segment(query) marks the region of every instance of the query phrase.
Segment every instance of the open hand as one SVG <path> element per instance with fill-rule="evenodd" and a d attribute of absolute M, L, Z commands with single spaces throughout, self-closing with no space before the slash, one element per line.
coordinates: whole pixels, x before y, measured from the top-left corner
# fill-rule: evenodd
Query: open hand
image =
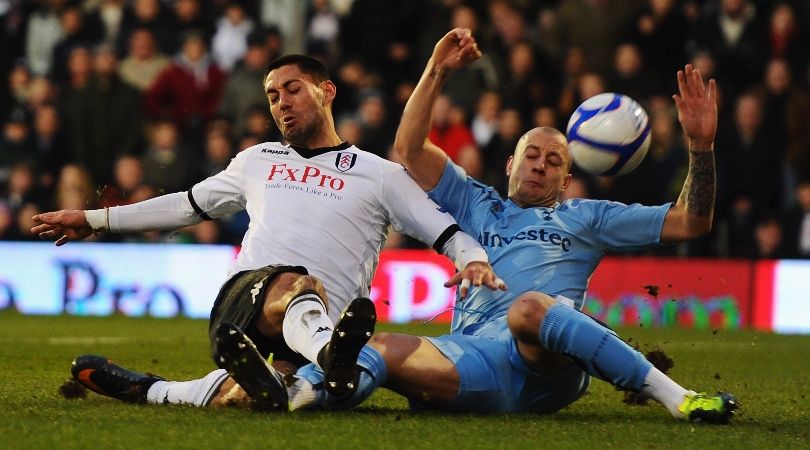
<path fill-rule="evenodd" d="M 31 232 L 44 239 L 52 239 L 56 240 L 55 245 L 60 246 L 71 241 L 83 239 L 93 234 L 93 231 L 86 219 L 85 212 L 81 210 L 61 210 L 54 212 L 47 212 L 33 216 L 33 220 L 36 225 L 31 228 Z"/>
<path fill-rule="evenodd" d="M 465 298 L 467 295 L 471 286 L 477 287 L 483 285 L 493 290 L 499 289 L 505 291 L 507 287 L 504 281 L 496 275 L 491 265 L 485 262 L 475 261 L 469 263 L 464 269 L 458 272 L 449 280 L 443 286 L 450 287 L 454 285 L 459 285 L 459 292 L 460 298 Z"/>
<path fill-rule="evenodd" d="M 678 113 L 678 118 L 686 136 L 689 140 L 690 150 L 708 151 L 713 149 L 713 142 L 717 127 L 717 89 L 715 80 L 711 79 L 708 83 L 708 87 L 704 85 L 699 71 L 688 64 L 683 71 L 678 71 L 677 78 L 679 94 L 673 95 Z"/>

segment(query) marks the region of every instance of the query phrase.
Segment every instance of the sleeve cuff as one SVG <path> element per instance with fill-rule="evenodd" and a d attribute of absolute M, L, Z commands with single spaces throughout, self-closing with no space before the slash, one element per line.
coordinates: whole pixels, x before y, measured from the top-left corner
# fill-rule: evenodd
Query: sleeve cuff
<path fill-rule="evenodd" d="M 85 210 L 85 214 L 87 222 L 94 231 L 109 231 L 108 222 L 108 209 L 97 209 L 93 210 Z"/>

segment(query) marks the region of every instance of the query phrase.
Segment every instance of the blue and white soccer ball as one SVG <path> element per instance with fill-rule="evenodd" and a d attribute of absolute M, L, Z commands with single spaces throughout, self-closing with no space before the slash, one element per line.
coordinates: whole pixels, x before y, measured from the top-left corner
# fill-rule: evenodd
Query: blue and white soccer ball
<path fill-rule="evenodd" d="M 584 171 L 594 175 L 617 176 L 628 173 L 639 165 L 647 153 L 651 138 L 649 118 L 646 112 L 636 101 L 624 95 L 612 93 L 603 93 L 587 99 L 575 110 L 568 123 L 566 132 L 569 145 L 569 151 L 575 164 Z"/>

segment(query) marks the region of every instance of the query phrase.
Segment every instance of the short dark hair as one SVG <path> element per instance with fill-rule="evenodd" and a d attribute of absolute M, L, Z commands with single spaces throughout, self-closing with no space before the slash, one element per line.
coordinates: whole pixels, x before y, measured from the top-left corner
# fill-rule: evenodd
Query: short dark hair
<path fill-rule="evenodd" d="M 325 65 L 319 60 L 310 56 L 299 54 L 289 54 L 278 58 L 271 62 L 267 67 L 264 74 L 265 80 L 271 71 L 284 66 L 291 65 L 296 65 L 304 73 L 311 76 L 318 83 L 329 79 L 329 75 Z"/>

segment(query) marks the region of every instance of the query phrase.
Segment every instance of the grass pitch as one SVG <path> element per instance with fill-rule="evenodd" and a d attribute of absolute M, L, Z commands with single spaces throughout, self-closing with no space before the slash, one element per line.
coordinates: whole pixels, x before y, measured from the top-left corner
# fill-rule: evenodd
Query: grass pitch
<path fill-rule="evenodd" d="M 810 336 L 783 336 L 750 332 L 626 329 L 618 330 L 623 337 L 641 345 L 642 352 L 661 347 L 676 363 L 670 374 L 687 388 L 712 392 L 722 390 L 736 394 L 744 407 L 730 426 L 714 426 L 677 422 L 660 405 L 628 406 L 622 402 L 623 394 L 604 382 L 594 381 L 588 395 L 557 414 L 546 416 L 528 415 L 484 416 L 432 413 L 409 413 L 405 400 L 388 391 L 380 390 L 362 407 L 346 413 L 306 412 L 291 414 L 264 414 L 241 410 L 126 404 L 90 393 L 85 399 L 65 400 L 56 391 L 69 376 L 69 364 L 77 354 L 94 353 L 106 355 L 130 368 L 157 373 L 171 379 L 191 379 L 203 375 L 214 367 L 208 357 L 207 322 L 182 319 L 39 317 L 0 312 L 0 448 L 18 449 L 71 448 L 224 448 L 462 448 L 810 448 Z M 379 329 L 430 335 L 441 334 L 447 326 L 433 325 L 383 326 Z"/>

